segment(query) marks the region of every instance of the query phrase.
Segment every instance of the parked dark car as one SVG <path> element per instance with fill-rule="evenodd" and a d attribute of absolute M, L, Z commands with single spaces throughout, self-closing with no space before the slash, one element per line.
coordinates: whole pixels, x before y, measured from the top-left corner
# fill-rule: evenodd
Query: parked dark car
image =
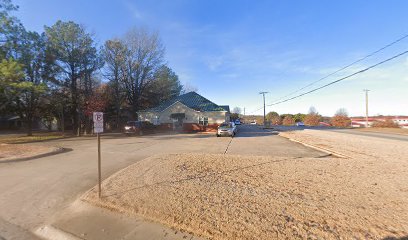
<path fill-rule="evenodd" d="M 154 131 L 155 127 L 153 124 L 147 121 L 128 121 L 124 128 L 124 133 L 127 135 L 131 135 L 135 134 L 138 135 L 142 135 L 147 133 L 151 133 Z"/>

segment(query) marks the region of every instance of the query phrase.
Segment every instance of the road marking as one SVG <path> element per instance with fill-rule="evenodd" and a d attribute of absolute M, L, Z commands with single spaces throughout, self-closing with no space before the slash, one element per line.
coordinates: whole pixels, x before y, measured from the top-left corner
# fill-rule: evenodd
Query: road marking
<path fill-rule="evenodd" d="M 228 144 L 224 153 L 225 154 L 226 154 L 229 148 L 229 146 L 230 146 L 233 139 L 233 138 L 232 136 Z"/>

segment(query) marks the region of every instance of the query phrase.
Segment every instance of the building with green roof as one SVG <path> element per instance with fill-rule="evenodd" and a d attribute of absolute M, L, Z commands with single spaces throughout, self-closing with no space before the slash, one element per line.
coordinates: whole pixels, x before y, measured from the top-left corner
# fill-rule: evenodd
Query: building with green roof
<path fill-rule="evenodd" d="M 138 112 L 138 121 L 148 121 L 156 125 L 159 125 L 163 128 L 172 129 L 176 131 L 211 131 L 216 129 L 221 123 L 230 121 L 230 115 L 229 106 L 225 105 L 220 106 L 216 104 L 195 92 L 189 92 L 168 101 L 164 102 L 158 106 L 153 108 Z"/>

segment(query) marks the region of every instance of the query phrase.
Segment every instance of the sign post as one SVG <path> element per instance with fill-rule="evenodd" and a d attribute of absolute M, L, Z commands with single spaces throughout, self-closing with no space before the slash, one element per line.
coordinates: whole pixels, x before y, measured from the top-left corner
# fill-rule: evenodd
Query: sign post
<path fill-rule="evenodd" d="M 98 156 L 98 193 L 99 199 L 101 196 L 101 158 L 100 139 L 100 133 L 104 132 L 103 131 L 103 112 L 94 112 L 93 115 L 94 129 L 94 133 L 98 134 L 97 135 Z"/>

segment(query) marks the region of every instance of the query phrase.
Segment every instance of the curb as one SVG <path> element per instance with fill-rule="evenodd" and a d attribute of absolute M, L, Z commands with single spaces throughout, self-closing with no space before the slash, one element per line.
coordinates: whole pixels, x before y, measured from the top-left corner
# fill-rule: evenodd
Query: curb
<path fill-rule="evenodd" d="M 65 152 L 72 151 L 72 149 L 59 147 L 49 152 L 44 153 L 33 156 L 17 158 L 6 160 L 0 160 L 0 164 L 3 163 L 8 163 L 15 162 L 26 161 L 39 158 L 45 157 L 49 156 L 54 155 Z"/>
<path fill-rule="evenodd" d="M 37 229 L 34 233 L 38 236 L 44 239 L 48 240 L 83 240 L 69 233 L 63 231 L 50 225 L 46 225 Z"/>
<path fill-rule="evenodd" d="M 339 158 L 350 159 L 351 157 L 346 155 L 335 152 L 331 150 L 326 149 L 321 147 L 316 146 L 300 141 L 284 136 L 283 136 L 279 134 L 279 136 L 283 137 L 293 142 L 299 143 L 303 145 L 320 151 L 330 154 Z"/>

